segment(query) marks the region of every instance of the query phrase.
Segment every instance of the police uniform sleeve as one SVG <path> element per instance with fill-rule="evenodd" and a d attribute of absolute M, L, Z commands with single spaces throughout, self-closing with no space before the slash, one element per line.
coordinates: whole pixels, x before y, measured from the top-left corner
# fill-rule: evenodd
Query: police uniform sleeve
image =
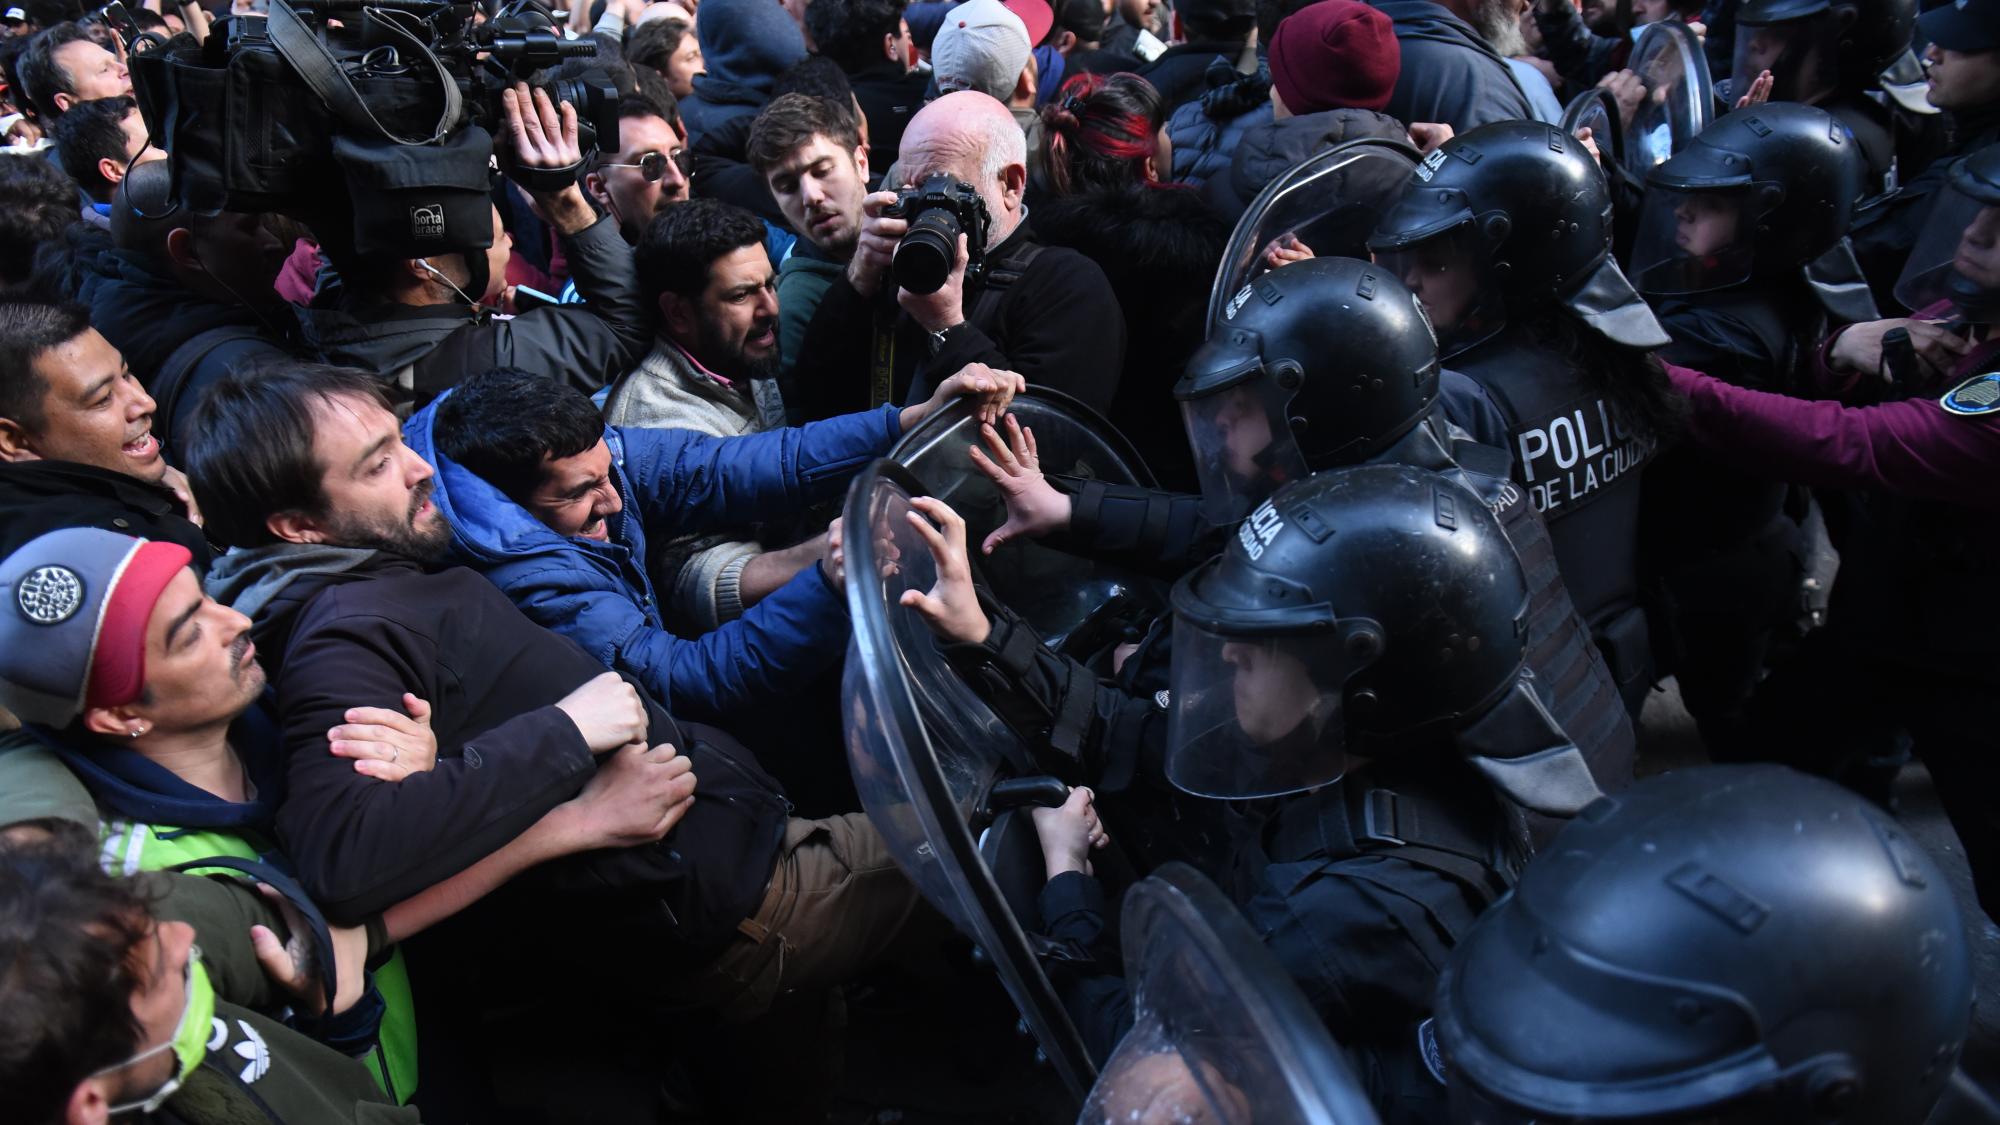
<path fill-rule="evenodd" d="M 1222 548 L 1224 531 L 1202 516 L 1199 496 L 1051 474 L 1050 483 L 1073 498 L 1069 530 L 1046 539 L 1047 544 L 1082 556 L 1115 562 L 1170 582 Z"/>
<path fill-rule="evenodd" d="M 1881 489 L 1895 494 L 1991 511 L 2000 509 L 2000 495 L 1984 486 L 2000 459 L 2000 407 L 1968 416 L 1947 412 L 1937 399 L 1908 399 L 1859 408 L 1828 401 L 1810 401 L 1736 387 L 1695 371 L 1668 364 L 1669 377 L 1689 402 L 1688 436 L 1696 443 L 1753 471 L 1817 487 Z"/>

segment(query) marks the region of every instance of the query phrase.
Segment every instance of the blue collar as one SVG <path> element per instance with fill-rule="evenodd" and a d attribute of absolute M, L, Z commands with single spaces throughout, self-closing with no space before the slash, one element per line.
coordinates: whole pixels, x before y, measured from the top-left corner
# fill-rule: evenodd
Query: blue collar
<path fill-rule="evenodd" d="M 83 783 L 98 803 L 112 813 L 137 822 L 186 828 L 270 830 L 282 795 L 282 747 L 279 730 L 270 710 L 273 698 L 269 691 L 230 727 L 230 743 L 244 763 L 257 795 L 248 802 L 229 802 L 191 784 L 135 751 L 108 740 L 72 739 L 43 727 L 29 728 Z"/>

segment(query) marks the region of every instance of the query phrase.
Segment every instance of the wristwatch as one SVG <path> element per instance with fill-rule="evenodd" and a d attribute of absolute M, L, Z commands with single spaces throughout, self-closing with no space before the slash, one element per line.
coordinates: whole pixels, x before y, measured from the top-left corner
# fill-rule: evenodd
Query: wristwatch
<path fill-rule="evenodd" d="M 967 321 L 961 321 L 942 330 L 929 332 L 930 351 L 933 358 L 942 351 L 946 344 L 949 337 L 967 325 Z"/>

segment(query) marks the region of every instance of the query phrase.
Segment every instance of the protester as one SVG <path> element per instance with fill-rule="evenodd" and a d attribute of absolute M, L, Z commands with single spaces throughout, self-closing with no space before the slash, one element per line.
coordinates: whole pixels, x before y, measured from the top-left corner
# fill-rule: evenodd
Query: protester
<path fill-rule="evenodd" d="M 890 262 L 910 223 L 883 212 L 896 198 L 886 191 L 867 197 L 857 248 L 844 276 L 829 286 L 809 325 L 794 379 L 803 400 L 789 405 L 795 417 L 822 418 L 879 403 L 923 401 L 943 376 L 973 363 L 1013 372 L 1105 410 L 1114 398 L 1125 345 L 1124 326 L 1108 283 L 1098 266 L 1074 251 L 1042 245 L 1032 232 L 1022 197 L 1027 179 L 1025 140 L 1004 105 L 973 91 L 948 94 L 919 111 L 904 139 L 902 179 L 916 184 L 935 172 L 973 186 L 990 219 L 981 277 L 969 277 L 969 251 L 962 251 L 942 287 L 924 295 L 896 285 Z M 893 340 L 893 347 L 876 350 L 877 335 Z"/>
<path fill-rule="evenodd" d="M 689 198 L 693 161 L 688 152 L 685 131 L 670 107 L 665 113 L 654 103 L 634 96 L 619 100 L 619 149 L 615 152 L 598 151 L 583 181 L 584 188 L 600 207 L 615 220 L 618 232 L 628 244 L 637 245 L 654 216 Z"/>
<path fill-rule="evenodd" d="M 184 475 L 168 464 L 152 428 L 155 405 L 116 349 L 91 327 L 85 310 L 76 306 L 0 303 L 0 514 L 0 548 L 8 551 L 51 529 L 90 525 L 176 543 L 205 567 L 210 554 Z"/>
<path fill-rule="evenodd" d="M 110 217 L 114 248 L 95 257 L 78 296 L 91 310 L 92 323 L 124 355 L 157 400 L 156 432 L 172 448 L 176 424 L 186 417 L 209 382 L 233 366 L 288 357 L 296 335 L 296 322 L 273 288 L 288 251 L 259 215 L 234 212 L 200 215 L 172 205 L 170 168 L 164 161 L 139 166 L 120 186 Z"/>
<path fill-rule="evenodd" d="M 1404 59 L 1386 112 L 1404 122 L 1435 122 L 1448 125 L 1458 134 L 1491 122 L 1534 118 L 1533 108 L 1505 59 L 1525 52 L 1519 25 L 1519 0 L 1378 0 L 1373 5 L 1391 17 Z"/>
<path fill-rule="evenodd" d="M 133 89 L 129 73 L 121 59 L 97 43 L 78 23 L 60 23 L 34 35 L 18 64 L 24 91 L 45 122 L 52 123 L 75 105 L 95 99 L 132 96 Z"/>
<path fill-rule="evenodd" d="M 676 100 L 693 95 L 694 79 L 706 72 L 699 41 L 691 23 L 679 19 L 664 18 L 642 22 L 633 29 L 625 48 L 625 58 L 635 66 L 647 67 L 662 75 Z"/>
<path fill-rule="evenodd" d="M 1005 104 L 1026 135 L 1030 184 L 1039 180 L 1041 144 L 1040 120 L 1036 114 L 1038 78 L 1033 52 L 1038 30 L 1045 35 L 1054 17 L 1042 0 L 1017 0 L 1010 5 L 997 0 L 972 0 L 953 8 L 931 50 L 935 82 L 940 92 L 976 91 Z M 1036 18 L 1032 27 L 1023 12 Z M 902 178 L 915 183 L 906 173 Z"/>
<path fill-rule="evenodd" d="M 1182 39 L 1137 71 L 1158 90 L 1168 113 L 1197 98 L 1207 89 L 1207 75 L 1217 60 L 1233 69 L 1247 66 L 1254 70 L 1257 44 L 1256 6 L 1253 0 L 1182 0 L 1173 6 L 1174 17 L 1179 23 Z"/>
<path fill-rule="evenodd" d="M 66 229 L 79 217 L 76 187 L 62 172 L 40 156 L 0 153 L 0 290 L 17 296 L 34 276 L 37 253 L 60 242 Z"/>
<path fill-rule="evenodd" d="M 867 124 L 869 147 L 877 168 L 885 170 L 896 163 L 902 135 L 910 119 L 924 102 L 931 76 L 917 67 L 917 51 L 904 16 L 904 0 L 816 0 L 807 11 L 807 24 L 819 54 L 836 62 L 849 79 Z"/>
<path fill-rule="evenodd" d="M 779 379 L 786 382 L 803 348 L 806 329 L 824 293 L 851 261 L 859 236 L 874 146 L 861 140 L 857 121 L 844 108 L 823 98 L 787 94 L 773 101 L 754 122 L 746 153 L 800 239 L 780 265 L 775 289 L 779 312 Z"/>
<path fill-rule="evenodd" d="M 108 219 L 113 192 L 138 162 L 165 160 L 165 152 L 149 146 L 145 127 L 135 102 L 129 97 L 118 96 L 79 103 L 58 119 L 52 131 L 63 168 L 92 201 L 95 215 Z"/>
<path fill-rule="evenodd" d="M 700 196 L 728 201 L 747 208 L 769 221 L 782 222 L 782 217 L 759 178 L 744 160 L 744 147 L 752 120 L 767 102 L 777 77 L 807 55 L 798 22 L 766 0 L 708 0 L 696 28 L 706 72 L 694 79 L 694 93 L 680 104 L 694 165 L 695 192 Z"/>

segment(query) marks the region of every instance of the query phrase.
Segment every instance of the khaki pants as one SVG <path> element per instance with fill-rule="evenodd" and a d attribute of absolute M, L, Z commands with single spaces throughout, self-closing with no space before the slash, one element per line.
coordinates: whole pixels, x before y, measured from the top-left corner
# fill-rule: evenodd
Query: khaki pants
<path fill-rule="evenodd" d="M 919 899 L 915 889 L 894 862 L 881 836 L 862 813 L 815 820 L 791 819 L 767 892 L 753 916 L 741 922 L 731 943 L 692 984 L 688 997 L 714 1007 L 727 1021 L 745 1021 L 762 1015 L 782 992 L 829 987 L 850 980 L 883 953 L 903 927 Z"/>

